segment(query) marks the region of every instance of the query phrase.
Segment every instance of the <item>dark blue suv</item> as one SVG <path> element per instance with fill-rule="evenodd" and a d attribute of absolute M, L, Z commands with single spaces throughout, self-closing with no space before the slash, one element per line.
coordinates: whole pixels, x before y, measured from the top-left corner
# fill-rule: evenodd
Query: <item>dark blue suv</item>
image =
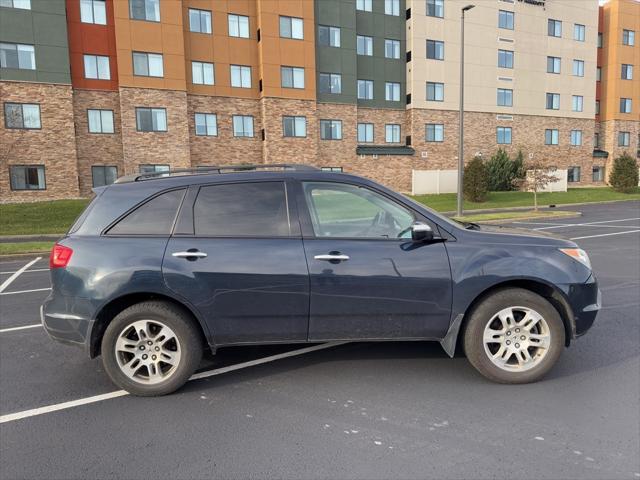
<path fill-rule="evenodd" d="M 84 347 L 90 357 L 102 355 L 106 371 L 117 385 L 139 396 L 168 394 L 183 385 L 199 365 L 204 350 L 234 345 L 333 341 L 436 340 L 452 356 L 458 343 L 477 370 L 492 381 L 519 384 L 538 380 L 554 365 L 566 345 L 590 328 L 600 307 L 600 294 L 586 253 L 570 241 L 541 233 L 455 222 L 380 185 L 360 177 L 291 165 L 264 165 L 258 166 L 220 167 L 123 177 L 112 185 L 95 189 L 95 198 L 51 253 L 52 292 L 42 307 L 42 324 L 53 339 Z"/>

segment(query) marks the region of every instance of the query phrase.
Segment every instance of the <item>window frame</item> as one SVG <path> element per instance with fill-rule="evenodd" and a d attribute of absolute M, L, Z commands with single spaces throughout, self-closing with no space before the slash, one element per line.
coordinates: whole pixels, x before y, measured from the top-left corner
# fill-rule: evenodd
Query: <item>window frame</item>
<path fill-rule="evenodd" d="M 356 56 L 373 56 L 373 39 L 374 37 L 366 35 L 356 35 Z M 364 53 L 360 53 L 361 39 Z M 369 50 L 367 47 L 370 47 L 370 52 L 371 53 L 367 53 Z"/>
<path fill-rule="evenodd" d="M 282 115 L 282 138 L 307 138 L 307 120 L 306 116 L 302 115 Z M 286 120 L 293 120 L 293 135 L 285 135 L 286 130 L 285 123 Z M 297 120 L 302 119 L 304 120 L 304 135 L 297 134 Z"/>
<path fill-rule="evenodd" d="M 136 132 L 141 133 L 164 133 L 168 132 L 168 126 L 167 109 L 164 107 L 135 107 L 136 123 Z M 145 130 L 141 129 L 138 120 L 138 112 L 143 110 L 149 110 L 152 116 L 151 118 L 152 122 L 152 130 Z M 165 126 L 164 130 L 159 130 L 153 129 L 153 112 L 156 110 L 164 112 L 164 122 Z"/>
<path fill-rule="evenodd" d="M 356 11 L 371 12 L 372 12 L 372 6 L 373 0 L 356 0 Z M 358 6 L 361 5 L 361 7 Z"/>
<path fill-rule="evenodd" d="M 318 77 L 318 89 L 319 93 L 323 94 L 334 95 L 341 95 L 342 91 L 341 84 L 342 77 L 341 73 L 337 73 L 319 72 Z M 323 76 L 328 77 L 329 84 L 329 91 L 323 91 L 321 87 L 322 85 L 322 80 Z M 334 76 L 338 79 L 339 87 L 339 91 L 335 92 L 332 91 L 333 80 Z"/>
<path fill-rule="evenodd" d="M 426 101 L 444 102 L 444 82 L 434 82 L 426 81 Z M 432 86 L 434 95 L 433 94 L 433 99 L 429 99 L 429 87 Z M 441 98 L 438 99 L 438 95 L 437 94 L 439 90 L 441 93 Z"/>
<path fill-rule="evenodd" d="M 384 58 L 389 59 L 400 59 L 401 44 L 400 40 L 384 38 Z M 392 55 L 390 56 L 387 55 L 388 51 L 388 46 L 390 46 Z M 396 55 L 397 52 L 397 57 Z"/>
<path fill-rule="evenodd" d="M 160 23 L 162 18 L 161 13 L 161 0 L 128 0 L 129 12 L 129 19 L 137 21 L 144 21 L 156 23 Z M 134 11 L 132 5 L 133 2 L 143 2 L 145 13 L 145 18 L 137 18 L 132 15 Z M 153 4 L 157 3 L 158 7 L 157 11 L 158 15 L 158 19 L 149 19 L 146 15 L 148 10 L 146 5 L 149 3 Z"/>
<path fill-rule="evenodd" d="M 385 143 L 389 143 L 396 144 L 402 142 L 401 137 L 401 124 L 385 124 Z M 389 140 L 389 131 L 391 131 L 391 140 Z M 395 140 L 395 134 L 397 131 L 397 140 Z"/>
<path fill-rule="evenodd" d="M 41 108 L 39 103 L 13 102 L 3 102 L 4 127 L 5 129 L 24 130 L 42 130 L 42 115 Z M 24 105 L 31 106 L 38 106 L 38 127 L 24 127 Z M 19 105 L 21 109 L 22 126 L 19 127 L 11 126 L 7 123 L 8 116 L 7 115 L 7 105 Z"/>
<path fill-rule="evenodd" d="M 385 0 L 384 9 L 384 13 L 385 15 L 394 16 L 400 16 L 400 0 Z M 390 14 L 389 12 L 390 9 Z"/>
<path fill-rule="evenodd" d="M 572 75 L 578 77 L 584 77 L 584 64 L 585 64 L 584 60 L 578 59 L 573 59 L 572 68 Z"/>
<path fill-rule="evenodd" d="M 367 79 L 357 79 L 356 86 L 356 96 L 357 100 L 374 100 L 374 81 Z M 364 87 L 365 96 L 361 97 L 360 95 L 360 91 L 362 84 Z"/>
<path fill-rule="evenodd" d="M 356 131 L 357 135 L 357 143 L 360 144 L 370 143 L 374 143 L 375 139 L 375 127 L 374 123 L 366 122 L 358 122 Z M 361 126 L 364 127 L 364 140 L 361 140 L 360 134 L 360 130 Z M 368 140 L 369 127 L 370 127 L 371 138 L 372 139 Z"/>
<path fill-rule="evenodd" d="M 572 129 L 570 132 L 570 146 L 574 147 L 578 147 L 583 145 L 583 131 L 579 129 Z"/>
<path fill-rule="evenodd" d="M 548 146 L 558 146 L 559 144 L 559 129 L 545 129 L 545 145 Z M 549 133 L 549 142 L 547 142 L 547 136 Z"/>
<path fill-rule="evenodd" d="M 628 147 L 630 146 L 631 134 L 629 131 L 618 131 L 618 139 L 617 146 L 620 147 Z"/>
<path fill-rule="evenodd" d="M 202 137 L 218 137 L 217 113 L 203 112 L 194 112 L 194 132 L 195 136 Z M 205 132 L 204 134 L 198 132 L 198 116 L 203 116 L 204 120 L 204 124 Z M 212 116 L 215 120 L 215 134 L 209 134 L 209 125 L 208 118 Z"/>
<path fill-rule="evenodd" d="M 560 110 L 560 105 L 561 101 L 560 94 L 558 93 L 550 92 L 546 92 L 545 97 L 545 110 Z M 548 101 L 551 99 L 551 102 Z M 556 104 L 556 100 L 557 98 L 557 102 Z"/>
<path fill-rule="evenodd" d="M 635 30 L 623 29 L 622 34 L 622 45 L 627 46 L 635 46 Z"/>
<path fill-rule="evenodd" d="M 562 38 L 562 21 L 554 19 L 549 18 L 548 21 L 547 36 L 552 37 L 558 38 Z M 553 31 L 552 28 L 552 24 L 553 26 Z"/>
<path fill-rule="evenodd" d="M 279 15 L 279 36 L 280 38 L 296 40 L 304 40 L 304 19 L 299 17 L 287 16 L 283 15 Z M 299 24 L 301 36 L 294 36 L 294 20 L 296 24 Z M 288 24 L 289 35 L 287 36 L 286 27 L 283 35 L 283 21 Z"/>
<path fill-rule="evenodd" d="M 232 126 L 233 138 L 255 138 L 255 119 L 253 115 L 232 114 Z M 242 135 L 238 135 L 236 129 L 236 125 L 235 118 L 242 118 Z M 250 118 L 251 120 L 251 135 L 247 135 L 247 129 L 245 129 L 245 122 Z"/>
<path fill-rule="evenodd" d="M 385 84 L 385 101 L 392 102 L 399 102 L 401 98 L 401 82 L 391 82 L 387 81 Z M 391 98 L 388 98 L 388 94 L 391 87 Z M 396 97 L 395 93 L 397 93 L 397 100 Z"/>
<path fill-rule="evenodd" d="M 497 88 L 496 93 L 496 106 L 505 107 L 513 107 L 513 89 Z M 501 94 L 504 101 L 503 103 L 500 103 Z M 511 101 L 507 102 L 508 98 Z"/>
<path fill-rule="evenodd" d="M 320 137 L 321 140 L 334 141 L 341 141 L 343 138 L 342 124 L 342 120 L 338 119 L 319 119 Z M 329 138 L 323 136 L 323 124 L 326 124 L 326 122 L 330 122 L 330 131 L 333 131 L 333 127 L 334 123 L 340 126 L 340 137 L 333 137 L 333 135 Z"/>
<path fill-rule="evenodd" d="M 8 164 L 9 174 L 9 182 L 11 191 L 40 191 L 47 190 L 46 171 L 46 164 Z M 24 168 L 22 169 L 34 168 L 37 170 L 41 168 L 43 172 L 43 188 L 15 188 L 15 186 L 12 177 L 12 168 Z"/>
<path fill-rule="evenodd" d="M 506 10 L 499 9 L 498 14 L 498 28 L 503 29 L 510 30 L 514 30 L 515 26 L 515 12 Z M 505 22 L 501 21 L 505 18 Z"/>
<path fill-rule="evenodd" d="M 20 7 L 15 6 L 15 0 L 7 0 L 12 3 L 10 4 L 12 5 L 1 7 L 4 8 L 10 8 L 22 10 L 32 10 L 31 0 L 23 0 L 21 1 L 26 1 L 28 2 L 28 6 L 27 8 L 23 7 L 20 6 Z"/>
<path fill-rule="evenodd" d="M 281 65 L 280 71 L 281 79 L 281 88 L 298 89 L 305 89 L 305 68 L 296 66 Z M 285 85 L 285 76 L 284 74 L 286 70 L 290 70 L 291 85 Z M 302 73 L 302 85 L 296 84 L 296 72 L 300 73 L 300 70 Z"/>
<path fill-rule="evenodd" d="M 438 18 L 444 18 L 444 0 L 426 0 L 425 5 L 425 15 L 429 17 Z M 432 12 L 433 13 L 429 13 L 431 8 Z M 440 13 L 440 15 L 437 14 Z"/>
<path fill-rule="evenodd" d="M 317 25 L 318 31 L 317 45 L 326 47 L 337 48 L 341 48 L 341 27 L 339 27 L 328 25 Z M 321 28 L 322 30 L 326 29 L 328 43 L 323 43 L 320 41 L 321 35 Z M 332 38 L 334 38 L 332 34 L 336 29 L 338 33 L 337 37 L 338 41 L 337 45 L 332 45 Z"/>
<path fill-rule="evenodd" d="M 106 25 L 108 24 L 106 8 L 106 0 L 79 0 L 80 6 L 80 22 L 85 24 Z M 83 10 L 83 5 L 85 2 L 89 2 L 91 7 L 91 16 L 92 22 L 87 22 L 83 20 L 82 12 Z M 98 22 L 95 21 L 95 7 L 96 3 L 101 4 L 104 11 L 104 23 Z"/>
<path fill-rule="evenodd" d="M 150 52 L 136 51 L 132 51 L 132 57 L 133 75 L 146 78 L 164 78 L 164 57 L 162 53 Z M 162 66 L 162 75 L 151 75 L 151 68 L 150 55 L 160 57 Z M 146 58 L 146 62 L 147 74 L 136 73 L 136 65 L 135 61 L 136 55 L 144 55 Z"/>
<path fill-rule="evenodd" d="M 572 95 L 572 111 L 575 112 L 583 112 L 584 106 L 584 96 L 580 95 Z M 580 106 L 577 109 L 576 106 Z"/>
<path fill-rule="evenodd" d="M 549 56 L 547 56 L 547 73 L 554 74 L 561 74 L 561 67 L 562 61 L 561 57 Z M 557 65 L 557 69 L 556 71 L 556 67 Z M 551 65 L 551 70 L 550 68 Z"/>
<path fill-rule="evenodd" d="M 251 66 L 247 65 L 232 64 L 229 66 L 230 78 L 230 84 L 231 88 L 235 88 L 252 89 L 252 70 Z M 234 77 L 234 66 L 239 74 L 240 84 L 236 84 L 234 85 L 233 81 Z M 249 77 L 249 84 L 247 87 L 245 83 L 247 70 Z M 214 85 L 215 83 L 215 73 L 214 75 Z"/>
<path fill-rule="evenodd" d="M 581 167 L 579 166 L 569 166 L 567 170 L 567 183 L 579 183 L 581 180 Z M 577 172 L 577 178 L 576 180 L 575 172 Z"/>
<path fill-rule="evenodd" d="M 621 79 L 624 80 L 633 80 L 633 64 L 623 64 L 625 63 L 621 64 Z"/>
<path fill-rule="evenodd" d="M 605 172 L 606 174 L 605 166 L 601 165 L 593 165 L 592 168 L 592 182 L 604 182 L 606 178 Z M 596 178 L 596 172 L 597 170 L 597 174 L 599 178 Z"/>
<path fill-rule="evenodd" d="M 425 126 L 425 142 L 430 143 L 443 143 L 445 135 L 444 132 L 444 123 L 426 123 Z M 430 129 L 432 133 L 432 139 L 430 139 Z M 437 134 L 440 133 L 440 135 Z"/>
<path fill-rule="evenodd" d="M 444 41 L 431 39 L 426 39 L 426 59 L 441 61 L 444 61 L 445 57 L 445 46 Z M 433 51 L 433 56 L 429 56 L 430 48 L 430 44 L 432 53 Z M 437 54 L 440 53 L 440 56 Z"/>
<path fill-rule="evenodd" d="M 191 60 L 191 83 L 194 85 L 211 86 L 215 86 L 215 64 L 212 62 L 206 62 L 195 60 Z M 206 83 L 205 66 L 211 66 L 211 83 Z M 198 77 L 196 82 L 196 68 L 199 69 L 197 77 Z M 198 81 L 201 79 L 203 81 Z"/>
<path fill-rule="evenodd" d="M 83 68 L 84 78 L 90 80 L 111 81 L 110 68 L 110 56 L 106 55 L 88 54 L 84 53 L 83 56 Z M 95 77 L 88 76 L 87 71 L 87 61 L 88 59 L 94 62 L 96 75 Z M 106 71 L 107 76 L 102 78 L 101 74 L 100 63 L 100 59 L 106 59 L 107 73 Z M 106 72 L 102 72 L 103 74 Z"/>
<path fill-rule="evenodd" d="M 586 34 L 586 29 L 585 25 L 576 23 L 574 23 L 574 29 L 573 40 L 581 42 L 585 42 Z"/>
<path fill-rule="evenodd" d="M 87 116 L 87 133 L 93 134 L 106 135 L 111 135 L 115 134 L 115 115 L 114 110 L 110 109 L 96 108 L 86 108 Z M 94 111 L 100 112 L 100 131 L 91 131 L 90 123 L 89 118 L 89 112 Z M 105 132 L 103 126 L 103 112 L 110 112 L 111 116 L 113 131 Z"/>
<path fill-rule="evenodd" d="M 227 35 L 232 38 L 251 38 L 251 24 L 250 17 L 246 15 L 235 14 L 233 13 L 227 13 Z M 235 19 L 238 35 L 232 35 L 232 31 L 231 27 L 232 23 L 232 19 Z M 246 30 L 247 35 L 242 35 L 244 23 L 241 22 L 241 19 L 246 19 L 246 24 L 247 32 Z"/>
<path fill-rule="evenodd" d="M 93 188 L 110 185 L 116 181 L 118 177 L 118 170 L 117 165 L 91 165 L 92 187 Z M 115 169 L 115 177 L 114 182 L 109 183 L 105 183 L 101 185 L 96 185 L 95 180 L 94 168 L 95 169 L 100 169 L 98 168 L 104 169 L 111 168 Z M 104 176 L 106 180 L 106 172 Z"/>
<path fill-rule="evenodd" d="M 25 70 L 34 71 L 37 69 L 37 65 L 35 55 L 35 44 L 28 44 L 11 42 L 7 42 L 1 41 L 0 45 L 9 45 L 15 48 L 17 67 L 9 66 L 5 63 L 3 67 L 0 63 L 0 68 L 18 70 Z M 20 47 L 29 47 L 30 57 L 32 61 L 33 68 L 26 68 L 20 66 L 20 56 L 18 52 Z"/>
<path fill-rule="evenodd" d="M 629 114 L 633 113 L 632 108 L 632 99 L 630 98 L 625 97 L 621 97 L 619 103 L 620 109 L 619 113 Z"/>
<path fill-rule="evenodd" d="M 213 14 L 211 10 L 201 9 L 190 7 L 188 8 L 189 28 L 189 33 L 198 33 L 208 35 L 213 35 Z M 199 30 L 193 30 L 191 21 L 192 17 L 191 16 L 192 12 L 196 12 L 198 15 L 198 24 Z M 202 27 L 203 13 L 206 19 L 208 14 L 208 23 L 205 23 L 209 31 L 202 31 Z"/>
<path fill-rule="evenodd" d="M 505 126 L 496 126 L 496 145 L 511 145 L 512 143 L 513 128 Z M 509 142 L 505 141 L 507 137 L 507 131 L 508 133 L 508 138 Z M 502 133 L 502 141 L 500 141 L 501 135 Z"/>
<path fill-rule="evenodd" d="M 498 60 L 497 64 L 498 68 L 513 69 L 514 67 L 514 50 L 498 49 Z M 501 60 L 503 61 L 501 65 Z"/>

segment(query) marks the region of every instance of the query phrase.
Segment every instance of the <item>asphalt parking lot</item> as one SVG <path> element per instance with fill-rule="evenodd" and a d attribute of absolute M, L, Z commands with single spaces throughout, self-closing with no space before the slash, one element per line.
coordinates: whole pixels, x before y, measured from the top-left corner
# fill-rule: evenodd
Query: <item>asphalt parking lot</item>
<path fill-rule="evenodd" d="M 82 351 L 50 341 L 39 325 L 39 307 L 49 289 L 48 258 L 39 259 L 18 275 L 14 274 L 37 257 L 0 261 L 0 479 L 27 478 L 511 478 L 640 479 L 640 201 L 573 207 L 584 214 L 580 218 L 518 222 L 512 226 L 550 231 L 574 240 L 589 253 L 603 293 L 603 308 L 592 330 L 565 351 L 556 367 L 544 381 L 532 385 L 511 386 L 492 384 L 476 373 L 461 354 L 450 360 L 436 343 L 346 343 L 300 352 L 301 346 L 222 348 L 216 357 L 206 359 L 200 370 L 206 378 L 192 380 L 175 395 L 158 398 L 138 398 L 119 394 L 104 373 L 100 359 L 88 360 Z"/>

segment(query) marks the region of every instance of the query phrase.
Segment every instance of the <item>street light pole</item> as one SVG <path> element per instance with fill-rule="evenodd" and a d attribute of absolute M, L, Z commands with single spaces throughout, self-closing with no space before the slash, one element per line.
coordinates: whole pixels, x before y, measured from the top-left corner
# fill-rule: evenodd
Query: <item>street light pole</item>
<path fill-rule="evenodd" d="M 464 49 L 465 45 L 464 40 L 465 12 L 475 7 L 475 5 L 467 5 L 461 9 L 461 42 L 460 65 L 460 88 L 459 111 L 459 138 L 458 159 L 457 214 L 458 218 L 463 215 L 463 186 L 464 164 Z"/>

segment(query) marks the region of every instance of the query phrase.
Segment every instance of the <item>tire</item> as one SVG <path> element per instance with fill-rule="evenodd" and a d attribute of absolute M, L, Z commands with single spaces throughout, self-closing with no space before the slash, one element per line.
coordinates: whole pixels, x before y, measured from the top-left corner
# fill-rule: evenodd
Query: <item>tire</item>
<path fill-rule="evenodd" d="M 471 364 L 485 377 L 495 382 L 510 384 L 532 383 L 539 380 L 554 366 L 563 350 L 565 343 L 565 330 L 563 322 L 557 310 L 544 298 L 528 290 L 517 288 L 509 288 L 497 291 L 484 299 L 472 311 L 464 329 L 463 344 L 466 355 Z"/>
<path fill-rule="evenodd" d="M 183 386 L 199 365 L 203 354 L 202 338 L 199 330 L 190 314 L 182 309 L 170 303 L 159 301 L 146 301 L 127 308 L 117 315 L 109 324 L 102 339 L 101 348 L 104 368 L 111 379 L 116 385 L 134 395 L 143 396 L 157 396 L 169 394 Z"/>

